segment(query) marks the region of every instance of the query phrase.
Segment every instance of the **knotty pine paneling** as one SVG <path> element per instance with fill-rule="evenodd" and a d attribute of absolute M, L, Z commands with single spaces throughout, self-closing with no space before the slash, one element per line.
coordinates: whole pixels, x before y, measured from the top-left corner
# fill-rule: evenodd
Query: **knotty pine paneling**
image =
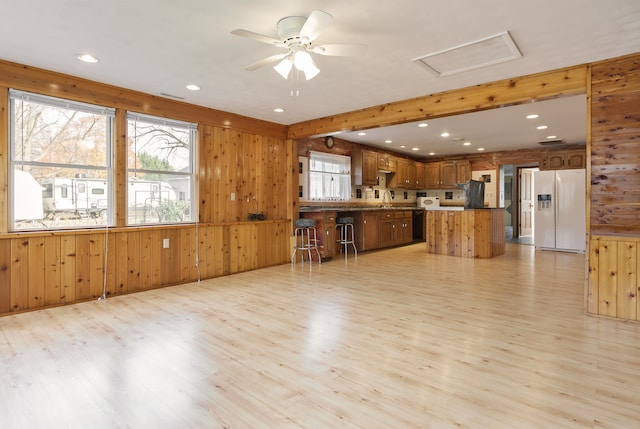
<path fill-rule="evenodd" d="M 195 225 L 159 229 L 94 231 L 90 233 L 51 233 L 0 239 L 0 314 L 4 314 L 99 298 L 105 289 L 107 297 L 188 282 L 209 278 L 281 264 L 289 262 L 290 254 L 289 237 L 290 221 L 273 221 L 232 223 L 225 225 Z M 170 244 L 168 250 L 162 247 L 163 238 L 169 238 Z M 199 258 L 199 268 L 196 262 L 196 253 Z M 106 285 L 105 280 L 105 255 L 106 259 Z"/>
<path fill-rule="evenodd" d="M 591 115 L 591 165 L 590 222 L 591 234 L 640 237 L 640 224 L 638 220 L 640 213 L 640 147 L 640 54 L 598 63 L 592 65 L 591 90 L 592 94 Z M 607 296 L 605 300 L 600 299 L 599 313 L 611 315 L 612 311 L 603 302 L 612 302 L 612 297 Z M 608 274 L 600 272 L 600 280 Z"/>
<path fill-rule="evenodd" d="M 202 126 L 202 152 L 207 164 L 200 179 L 200 222 L 222 223 L 247 221 L 250 213 L 263 212 L 268 220 L 279 219 L 286 219 L 289 197 L 286 192 L 287 168 L 287 153 L 284 140 L 280 139 L 215 127 Z M 234 193 L 235 200 L 231 200 Z"/>
<path fill-rule="evenodd" d="M 590 239 L 589 250 L 589 268 L 588 309 L 590 313 L 629 320 L 640 320 L 640 302 L 637 297 L 640 292 L 639 278 L 640 270 L 640 255 L 639 250 L 640 238 L 629 237 L 594 236 Z"/>

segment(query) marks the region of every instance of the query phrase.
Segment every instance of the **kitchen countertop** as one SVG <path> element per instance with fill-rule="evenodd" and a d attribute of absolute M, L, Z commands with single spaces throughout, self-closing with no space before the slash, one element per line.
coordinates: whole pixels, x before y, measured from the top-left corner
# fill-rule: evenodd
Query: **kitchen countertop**
<path fill-rule="evenodd" d="M 414 210 L 419 209 L 415 206 L 368 206 L 364 207 L 350 206 L 301 206 L 299 210 L 301 212 L 355 212 L 362 211 L 385 210 L 392 210 L 396 211 L 409 210 Z"/>
<path fill-rule="evenodd" d="M 362 211 L 385 210 L 403 211 L 406 210 L 421 210 L 416 206 L 317 206 L 301 206 L 298 212 L 355 212 Z M 442 206 L 431 209 L 424 209 L 427 210 L 452 210 L 457 211 L 464 210 L 464 206 Z"/>

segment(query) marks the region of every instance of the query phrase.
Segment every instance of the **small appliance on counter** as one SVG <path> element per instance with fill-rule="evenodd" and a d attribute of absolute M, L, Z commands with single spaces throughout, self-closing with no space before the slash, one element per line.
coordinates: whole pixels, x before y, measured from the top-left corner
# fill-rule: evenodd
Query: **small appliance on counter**
<path fill-rule="evenodd" d="M 440 201 L 438 197 L 417 197 L 417 207 L 423 209 L 432 209 L 440 207 Z"/>

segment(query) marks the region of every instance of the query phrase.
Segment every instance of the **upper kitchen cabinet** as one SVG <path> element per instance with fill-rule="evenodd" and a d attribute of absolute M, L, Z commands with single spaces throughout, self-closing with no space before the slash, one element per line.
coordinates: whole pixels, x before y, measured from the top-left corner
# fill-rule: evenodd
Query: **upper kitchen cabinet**
<path fill-rule="evenodd" d="M 421 189 L 425 189 L 426 187 L 426 166 L 424 163 L 420 162 L 416 162 L 416 186 L 415 188 L 419 190 Z"/>
<path fill-rule="evenodd" d="M 586 168 L 586 152 L 583 150 L 572 150 L 570 151 L 550 152 L 543 161 L 541 168 L 547 170 L 570 169 Z"/>
<path fill-rule="evenodd" d="M 405 158 L 396 158 L 396 170 L 395 174 L 392 174 L 387 182 L 387 186 L 390 188 L 401 188 L 405 189 L 410 188 L 409 183 L 409 160 Z"/>
<path fill-rule="evenodd" d="M 425 164 L 425 188 L 432 189 L 455 188 L 458 183 L 464 183 L 471 179 L 471 172 L 470 161 L 466 160 L 458 160 L 454 161 L 445 161 Z"/>
<path fill-rule="evenodd" d="M 352 151 L 351 155 L 351 166 L 353 185 L 360 186 L 372 186 L 377 184 L 378 167 L 377 162 L 378 162 L 377 153 L 373 151 L 360 149 Z"/>
<path fill-rule="evenodd" d="M 377 169 L 382 172 L 389 173 L 395 173 L 397 170 L 397 161 L 395 157 L 387 153 L 377 153 Z"/>

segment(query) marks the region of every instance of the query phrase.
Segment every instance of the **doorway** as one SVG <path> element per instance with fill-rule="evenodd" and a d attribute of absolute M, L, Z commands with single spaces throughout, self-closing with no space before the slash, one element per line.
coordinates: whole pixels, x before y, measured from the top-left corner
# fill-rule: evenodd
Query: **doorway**
<path fill-rule="evenodd" d="M 501 206 L 505 208 L 506 219 L 505 226 L 506 229 L 505 234 L 507 242 L 530 245 L 534 245 L 534 228 L 535 222 L 534 218 L 535 214 L 533 197 L 535 193 L 534 189 L 533 172 L 538 170 L 537 162 L 533 165 L 531 164 L 513 165 L 505 165 L 501 166 Z"/>

